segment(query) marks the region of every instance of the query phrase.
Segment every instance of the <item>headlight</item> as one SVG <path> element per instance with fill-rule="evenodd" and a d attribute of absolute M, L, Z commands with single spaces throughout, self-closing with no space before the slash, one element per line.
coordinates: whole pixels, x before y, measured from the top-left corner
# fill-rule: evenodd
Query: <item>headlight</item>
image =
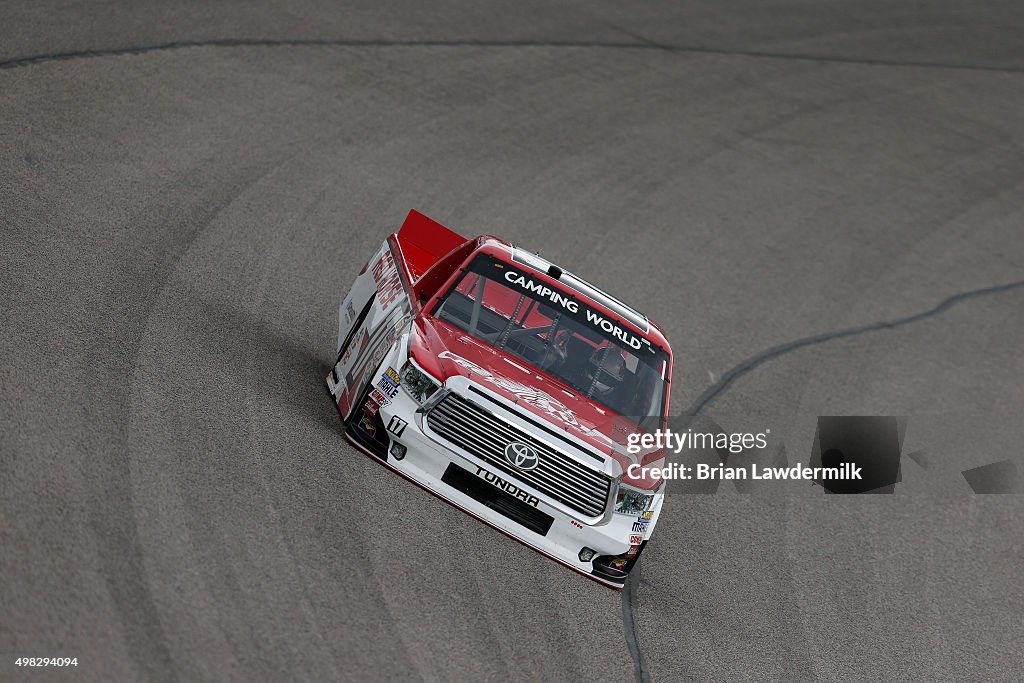
<path fill-rule="evenodd" d="M 616 497 L 615 512 L 630 515 L 639 515 L 648 510 L 654 498 L 653 494 L 630 488 L 621 484 Z"/>
<path fill-rule="evenodd" d="M 400 376 L 402 388 L 418 403 L 422 405 L 440 388 L 440 382 L 419 368 L 410 358 L 403 367 Z"/>

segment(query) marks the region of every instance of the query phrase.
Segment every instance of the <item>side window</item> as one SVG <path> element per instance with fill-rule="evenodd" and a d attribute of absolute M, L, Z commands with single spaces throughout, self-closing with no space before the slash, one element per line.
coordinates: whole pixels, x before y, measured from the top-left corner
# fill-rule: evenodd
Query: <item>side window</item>
<path fill-rule="evenodd" d="M 476 289 L 481 276 L 479 274 L 468 272 L 461 280 L 456 288 L 456 291 L 470 298 L 475 298 Z"/>
<path fill-rule="evenodd" d="M 419 301 L 425 301 L 435 294 L 436 290 L 446 282 L 453 272 L 467 257 L 475 246 L 475 240 L 470 240 L 434 264 L 414 285 L 414 290 Z"/>

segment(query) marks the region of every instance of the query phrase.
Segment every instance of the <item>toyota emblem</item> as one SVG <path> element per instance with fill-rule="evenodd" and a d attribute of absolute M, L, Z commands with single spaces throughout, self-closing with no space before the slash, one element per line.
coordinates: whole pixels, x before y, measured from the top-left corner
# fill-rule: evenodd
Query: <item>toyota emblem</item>
<path fill-rule="evenodd" d="M 504 456 L 507 461 L 518 469 L 525 471 L 530 471 L 536 468 L 539 463 L 539 456 L 536 450 L 526 444 L 519 442 L 509 442 L 504 449 Z"/>

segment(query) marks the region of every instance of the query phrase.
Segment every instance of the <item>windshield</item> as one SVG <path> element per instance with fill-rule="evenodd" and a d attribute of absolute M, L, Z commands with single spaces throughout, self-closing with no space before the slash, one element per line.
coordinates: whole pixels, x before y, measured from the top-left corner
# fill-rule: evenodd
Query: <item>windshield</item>
<path fill-rule="evenodd" d="M 651 431 L 658 428 L 663 413 L 668 355 L 663 349 L 565 291 L 554 289 L 515 266 L 485 254 L 479 254 L 434 308 L 432 314 L 439 319 L 542 370 L 573 390 L 622 416 L 632 418 L 641 428 Z"/>

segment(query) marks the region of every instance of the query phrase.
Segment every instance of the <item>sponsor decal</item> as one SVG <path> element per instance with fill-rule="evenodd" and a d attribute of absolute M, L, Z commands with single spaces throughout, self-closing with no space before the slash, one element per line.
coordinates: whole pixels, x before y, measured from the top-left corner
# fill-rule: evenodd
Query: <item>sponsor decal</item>
<path fill-rule="evenodd" d="M 553 290 L 542 282 L 536 282 L 515 271 L 509 270 L 504 273 L 504 279 L 510 283 L 515 285 L 521 289 L 534 293 L 574 313 L 579 313 L 579 303 L 574 299 L 557 290 Z"/>
<path fill-rule="evenodd" d="M 504 456 L 506 460 L 515 467 L 524 471 L 530 471 L 536 469 L 540 461 L 539 456 L 535 449 L 526 444 L 519 442 L 510 442 L 505 447 L 504 452 Z"/>
<path fill-rule="evenodd" d="M 643 535 L 631 535 L 629 538 L 629 543 L 632 545 L 637 545 L 643 542 Z"/>
<path fill-rule="evenodd" d="M 627 564 L 628 560 L 625 558 L 617 558 L 608 563 L 610 566 L 617 569 L 621 569 Z"/>
<path fill-rule="evenodd" d="M 379 380 L 376 386 L 380 392 L 389 398 L 393 398 L 396 396 L 400 382 L 396 374 L 393 369 L 389 367 L 385 373 Z M 391 377 L 394 373 L 394 378 Z"/>
<path fill-rule="evenodd" d="M 647 511 L 642 514 L 640 518 L 650 520 L 653 516 L 653 510 L 649 511 Z"/>
<path fill-rule="evenodd" d="M 373 420 L 369 417 L 364 415 L 361 420 L 360 424 L 366 433 L 367 433 L 371 436 L 375 435 L 377 427 Z"/>
<path fill-rule="evenodd" d="M 641 517 L 633 523 L 632 528 L 632 532 L 645 532 L 648 524 L 650 520 L 646 520 Z"/>
<path fill-rule="evenodd" d="M 573 526 L 577 528 L 582 529 L 583 527 L 582 523 L 579 522 L 575 520 L 570 520 L 570 522 Z"/>
<path fill-rule="evenodd" d="M 379 408 L 380 407 L 369 398 L 366 402 L 363 407 L 364 411 L 371 415 L 377 415 Z"/>
<path fill-rule="evenodd" d="M 620 340 L 633 349 L 641 349 L 643 344 L 640 337 L 634 335 L 615 324 L 612 320 L 607 319 L 591 310 L 587 310 L 585 313 L 588 322 L 594 326 L 603 330 L 612 336 Z"/>
<path fill-rule="evenodd" d="M 381 258 L 372 265 L 372 274 L 377 287 L 379 305 L 383 308 L 387 308 L 403 291 L 401 279 L 393 259 L 390 248 L 385 248 L 381 254 Z"/>
<path fill-rule="evenodd" d="M 531 494 L 521 489 L 511 482 L 503 479 L 497 475 L 477 465 L 476 475 L 480 477 L 497 488 L 535 507 L 539 505 L 539 499 Z"/>
<path fill-rule="evenodd" d="M 401 437 L 408 423 L 397 416 L 393 416 L 390 420 L 387 426 L 387 431 L 397 437 Z"/>
<path fill-rule="evenodd" d="M 549 287 L 541 282 L 537 282 L 513 270 L 509 270 L 503 273 L 504 279 L 520 289 L 534 294 L 553 303 L 575 314 L 576 319 L 585 321 L 592 327 L 602 331 L 633 349 L 640 349 L 646 340 L 621 327 L 611 320 L 588 306 L 582 306 L 584 315 L 579 317 L 581 305 L 577 300 Z"/>
<path fill-rule="evenodd" d="M 542 391 L 507 378 L 495 375 L 484 368 L 469 360 L 445 350 L 438 354 L 438 358 L 447 358 L 476 375 L 497 386 L 516 395 L 518 399 L 547 413 L 574 427 L 580 427 L 574 412 L 557 399 Z"/>
<path fill-rule="evenodd" d="M 345 313 L 345 324 L 348 325 L 356 318 L 356 314 L 351 298 L 346 302 Z"/>
<path fill-rule="evenodd" d="M 625 555 L 628 557 L 635 557 L 638 553 L 641 546 L 639 545 L 632 545 Z"/>
<path fill-rule="evenodd" d="M 390 399 L 375 388 L 370 390 L 369 399 L 375 403 L 379 407 L 384 407 L 390 404 Z"/>

